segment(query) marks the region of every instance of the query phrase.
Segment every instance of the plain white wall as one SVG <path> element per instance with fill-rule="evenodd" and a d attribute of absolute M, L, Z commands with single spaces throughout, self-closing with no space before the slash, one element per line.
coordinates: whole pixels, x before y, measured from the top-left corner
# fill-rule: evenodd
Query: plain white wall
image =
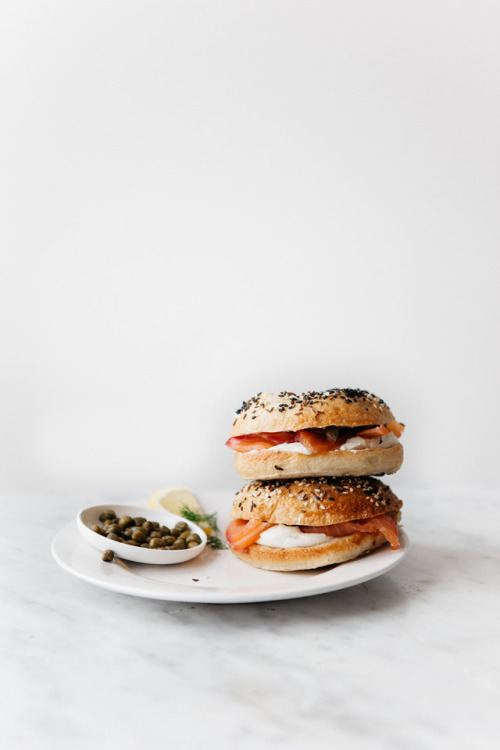
<path fill-rule="evenodd" d="M 0 5 L 1 301 L 0 445 L 2 489 L 137 491 L 142 496 L 165 484 L 184 483 L 199 489 L 238 487 L 226 441 L 235 408 L 257 390 L 305 390 L 344 386 L 368 388 L 383 397 L 406 425 L 406 461 L 396 481 L 417 485 L 437 483 L 497 484 L 499 345 L 499 8 L 497 2 L 422 2 L 227 0 L 46 2 L 14 0 Z"/>

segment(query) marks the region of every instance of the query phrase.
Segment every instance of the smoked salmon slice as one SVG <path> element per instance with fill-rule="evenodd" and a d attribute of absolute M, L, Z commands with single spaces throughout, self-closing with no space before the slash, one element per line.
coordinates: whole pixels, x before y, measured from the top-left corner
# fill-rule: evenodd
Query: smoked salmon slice
<path fill-rule="evenodd" d="M 372 427 L 357 433 L 355 437 L 361 437 L 366 439 L 373 438 L 389 434 L 390 430 L 384 425 L 377 425 L 379 426 Z"/>
<path fill-rule="evenodd" d="M 272 447 L 274 445 L 295 442 L 295 432 L 276 432 L 274 433 L 266 432 L 261 433 L 232 437 L 226 441 L 226 446 L 239 452 L 247 452 L 253 450 L 259 450 Z"/>
<path fill-rule="evenodd" d="M 336 440 L 327 439 L 325 430 L 307 429 L 296 431 L 295 436 L 296 442 L 300 442 L 305 447 L 312 453 L 321 453 L 337 449 L 347 440 L 347 436 L 345 436 Z"/>
<path fill-rule="evenodd" d="M 394 421 L 386 424 L 387 428 L 398 438 L 402 435 L 403 431 L 404 431 L 405 425 L 396 421 Z"/>
<path fill-rule="evenodd" d="M 306 533 L 321 533 L 333 537 L 338 537 L 345 536 L 359 532 L 378 533 L 382 533 L 390 544 L 392 549 L 398 549 L 399 545 L 398 530 L 396 522 L 387 514 L 383 514 L 369 519 L 340 523 L 327 526 L 300 526 L 300 530 Z"/>
<path fill-rule="evenodd" d="M 357 432 L 357 428 L 343 428 L 343 433 L 335 440 L 329 439 L 325 428 L 316 428 L 304 429 L 293 432 L 264 432 L 232 437 L 226 441 L 226 446 L 238 452 L 246 452 L 271 448 L 275 445 L 298 442 L 305 446 L 312 454 L 321 453 L 338 449 L 351 437 L 359 437 L 368 439 L 378 437 L 392 433 L 399 439 L 404 429 L 404 424 L 394 421 L 385 425 L 376 425 Z"/>
<path fill-rule="evenodd" d="M 390 544 L 393 550 L 399 549 L 399 541 L 397 524 L 387 513 L 372 518 L 323 526 L 299 526 L 300 530 L 305 533 L 321 533 L 334 538 L 346 536 L 357 533 L 382 533 Z M 249 521 L 237 519 L 231 522 L 226 530 L 226 537 L 229 544 L 235 550 L 243 551 L 256 542 L 261 533 L 275 524 L 253 519 Z"/>
<path fill-rule="evenodd" d="M 262 521 L 255 519 L 248 521 L 241 519 L 237 519 L 230 522 L 226 530 L 226 538 L 230 546 L 236 550 L 243 551 L 257 540 L 261 533 L 275 524 Z"/>

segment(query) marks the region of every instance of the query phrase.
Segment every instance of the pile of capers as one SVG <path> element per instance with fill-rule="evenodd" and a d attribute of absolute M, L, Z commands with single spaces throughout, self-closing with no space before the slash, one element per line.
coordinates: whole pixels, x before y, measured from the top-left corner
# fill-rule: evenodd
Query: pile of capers
<path fill-rule="evenodd" d="M 171 529 L 154 521 L 149 521 L 145 518 L 125 516 L 117 517 L 113 510 L 105 510 L 100 514 L 99 519 L 102 523 L 102 527 L 97 524 L 90 526 L 91 530 L 111 540 L 124 543 L 133 546 L 161 550 L 179 550 L 197 547 L 201 542 L 200 536 L 190 530 L 186 522 L 180 521 Z"/>

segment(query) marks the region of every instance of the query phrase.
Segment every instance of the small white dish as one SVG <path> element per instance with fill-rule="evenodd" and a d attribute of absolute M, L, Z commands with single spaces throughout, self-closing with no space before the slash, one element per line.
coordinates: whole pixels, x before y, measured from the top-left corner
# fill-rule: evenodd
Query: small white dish
<path fill-rule="evenodd" d="M 176 514 L 137 506 L 109 504 L 88 507 L 81 510 L 77 515 L 77 526 L 83 538 L 95 548 L 102 551 L 111 550 L 121 559 L 140 563 L 164 565 L 184 563 L 201 554 L 207 543 L 207 537 L 204 531 L 196 524 Z M 192 532 L 198 534 L 202 541 L 197 547 L 181 550 L 161 550 L 138 547 L 109 539 L 92 530 L 91 526 L 95 524 L 103 525 L 98 516 L 105 510 L 113 510 L 118 518 L 125 515 L 146 518 L 151 521 L 155 521 L 170 528 L 180 521 L 184 521 Z"/>

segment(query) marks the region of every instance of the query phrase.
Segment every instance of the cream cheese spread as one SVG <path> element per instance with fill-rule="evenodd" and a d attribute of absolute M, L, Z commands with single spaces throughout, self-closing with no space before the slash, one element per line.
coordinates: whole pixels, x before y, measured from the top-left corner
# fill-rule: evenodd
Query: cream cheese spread
<path fill-rule="evenodd" d="M 387 448 L 397 444 L 399 441 L 391 431 L 390 433 L 382 436 L 373 438 L 353 437 L 348 440 L 341 446 L 339 450 L 344 450 L 355 451 L 367 449 Z M 305 446 L 298 442 L 286 443 L 272 446 L 268 448 L 250 450 L 246 453 L 253 453 L 269 451 L 277 451 L 291 453 L 298 453 L 308 455 L 313 454 Z"/>
<path fill-rule="evenodd" d="M 273 446 L 259 450 L 251 450 L 246 453 L 252 453 L 261 452 L 261 450 L 268 451 L 276 451 L 294 453 L 299 453 L 307 455 L 310 455 L 311 453 L 305 446 L 297 442 L 292 443 L 286 443 Z"/>
<path fill-rule="evenodd" d="M 398 443 L 399 442 L 392 432 L 389 433 L 380 437 L 370 438 L 364 438 L 355 436 L 346 441 L 340 448 L 340 450 L 344 450 L 356 451 L 366 449 L 388 448 Z"/>
<path fill-rule="evenodd" d="M 309 547 L 328 542 L 332 540 L 330 536 L 320 533 L 304 533 L 296 526 L 290 526 L 278 524 L 268 529 L 262 533 L 256 542 L 258 544 L 270 547 L 288 549 L 298 547 Z"/>

